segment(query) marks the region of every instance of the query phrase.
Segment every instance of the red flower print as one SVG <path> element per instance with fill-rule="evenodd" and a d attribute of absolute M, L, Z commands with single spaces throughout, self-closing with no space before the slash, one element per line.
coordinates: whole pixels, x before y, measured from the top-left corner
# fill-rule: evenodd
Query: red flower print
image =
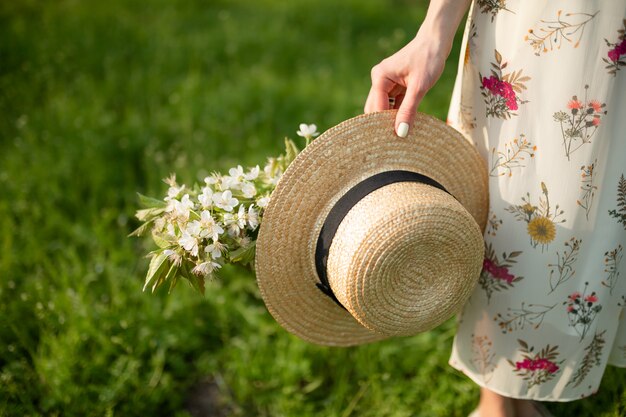
<path fill-rule="evenodd" d="M 563 144 L 566 156 L 570 161 L 570 155 L 582 146 L 591 142 L 591 140 L 600 124 L 600 118 L 607 113 L 605 103 L 601 103 L 597 100 L 587 100 L 587 94 L 589 86 L 585 84 L 585 99 L 580 101 L 576 94 L 567 102 L 566 106 L 569 110 L 569 114 L 564 111 L 558 111 L 553 114 L 554 120 L 560 124 L 563 140 Z M 583 103 L 588 103 L 586 108 Z"/>
<path fill-rule="evenodd" d="M 592 293 L 592 294 L 585 297 L 585 301 L 587 302 L 594 303 L 598 301 L 598 297 L 594 294 L 596 293 Z"/>
<path fill-rule="evenodd" d="M 602 104 L 597 100 L 593 100 L 588 103 L 588 105 L 589 107 L 593 108 L 594 112 L 599 113 L 602 111 Z"/>
<path fill-rule="evenodd" d="M 531 359 L 527 358 L 520 362 L 516 362 L 516 370 L 525 369 L 533 371 L 538 370 L 546 370 L 550 373 L 554 373 L 559 370 L 559 366 L 549 360 L 543 358 Z"/>
<path fill-rule="evenodd" d="M 581 297 L 581 296 L 580 292 L 575 292 L 568 296 L 569 300 L 574 301 L 579 298 Z"/>
<path fill-rule="evenodd" d="M 509 359 L 507 360 L 513 368 L 513 372 L 528 382 L 528 389 L 535 385 L 539 385 L 551 380 L 560 369 L 560 365 L 563 361 L 558 361 L 558 346 L 553 346 L 547 345 L 538 352 L 524 341 L 518 338 L 522 360 L 514 362 Z"/>
<path fill-rule="evenodd" d="M 582 295 L 578 292 L 573 293 L 569 295 L 567 300 L 562 303 L 567 306 L 566 307 L 568 317 L 570 324 L 580 336 L 580 340 L 582 341 L 593 323 L 597 315 L 602 310 L 602 306 L 598 304 L 598 299 L 596 292 L 586 295 L 587 288 L 589 283 L 585 282 L 585 289 Z"/>
<path fill-rule="evenodd" d="M 497 77 L 492 75 L 488 79 L 487 77 L 483 77 L 482 82 L 483 86 L 488 89 L 488 90 L 494 94 L 497 94 L 498 89 L 497 86 L 499 83 L 499 81 Z"/>
<path fill-rule="evenodd" d="M 582 104 L 579 100 L 575 99 L 573 99 L 568 102 L 567 107 L 572 110 L 576 109 L 577 110 L 581 109 L 582 108 Z"/>

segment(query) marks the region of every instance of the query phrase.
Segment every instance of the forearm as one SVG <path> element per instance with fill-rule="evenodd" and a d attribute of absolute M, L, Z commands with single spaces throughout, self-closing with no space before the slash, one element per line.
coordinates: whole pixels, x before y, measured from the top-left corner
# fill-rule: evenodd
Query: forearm
<path fill-rule="evenodd" d="M 462 19 L 469 7 L 471 0 L 431 0 L 428 9 L 427 14 L 416 36 L 424 36 L 438 41 L 440 45 L 441 50 L 448 56 L 452 47 L 453 42 L 456 31 Z"/>

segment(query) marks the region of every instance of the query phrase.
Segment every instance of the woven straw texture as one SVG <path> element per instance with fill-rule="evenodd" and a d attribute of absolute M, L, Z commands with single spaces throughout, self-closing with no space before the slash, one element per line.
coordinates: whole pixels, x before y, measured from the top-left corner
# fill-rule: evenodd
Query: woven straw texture
<path fill-rule="evenodd" d="M 419 113 L 407 139 L 397 138 L 393 129 L 395 110 L 359 116 L 348 120 L 327 131 L 303 150 L 282 176 L 265 211 L 257 242 L 255 270 L 261 294 L 270 313 L 284 328 L 303 339 L 318 344 L 340 346 L 356 345 L 386 338 L 391 334 L 408 334 L 419 327 L 414 321 L 404 326 L 396 320 L 372 320 L 364 301 L 376 294 L 377 289 L 363 290 L 356 287 L 339 292 L 363 323 L 378 330 L 368 328 L 317 289 L 318 277 L 315 268 L 315 245 L 325 218 L 338 199 L 356 184 L 377 173 L 392 170 L 414 171 L 432 178 L 444 186 L 472 216 L 482 233 L 485 227 L 488 207 L 487 170 L 484 162 L 475 149 L 461 134 L 433 117 Z M 424 294 L 423 306 L 434 309 L 456 290 L 452 284 L 439 283 L 446 296 Z M 411 248 L 421 248 L 399 229 L 398 238 L 406 239 L 409 247 L 396 246 L 398 251 L 394 256 L 411 256 L 412 261 L 419 259 L 419 254 L 406 255 Z M 374 256 L 371 260 L 373 271 L 398 270 L 393 260 L 378 259 Z M 419 279 L 410 275 L 410 270 L 419 273 L 417 265 L 393 279 L 405 283 Z M 406 315 L 412 308 L 403 300 L 396 313 Z M 451 206 L 439 211 L 443 217 L 452 215 Z M 360 249 L 355 252 L 368 258 L 367 249 Z M 395 303 L 401 288 L 397 288 L 391 299 Z M 354 271 L 358 274 L 358 270 L 365 261 L 357 261 Z M 446 233 L 439 233 L 443 240 L 448 239 Z M 436 277 L 437 271 L 433 270 L 429 277 Z M 444 252 L 438 259 L 445 263 Z M 370 250 L 376 250 L 376 241 Z"/>
<path fill-rule="evenodd" d="M 330 248 L 327 270 L 331 287 L 342 305 L 364 326 L 372 330 L 389 336 L 410 335 L 433 328 L 449 318 L 460 309 L 470 295 L 482 267 L 483 257 L 483 240 L 478 225 L 458 201 L 445 192 L 425 184 L 401 182 L 385 186 L 371 193 L 354 206 L 341 223 Z"/>

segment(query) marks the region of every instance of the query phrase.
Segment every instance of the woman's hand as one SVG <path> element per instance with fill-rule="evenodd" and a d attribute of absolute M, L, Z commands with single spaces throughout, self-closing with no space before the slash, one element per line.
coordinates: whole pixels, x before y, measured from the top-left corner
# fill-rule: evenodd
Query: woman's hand
<path fill-rule="evenodd" d="M 395 129 L 398 136 L 403 137 L 407 136 L 409 128 L 413 123 L 418 106 L 425 94 L 436 82 L 442 74 L 446 60 L 450 52 L 456 29 L 469 4 L 470 0 L 432 0 L 425 20 L 414 39 L 393 55 L 385 59 L 372 68 L 371 75 L 372 85 L 365 106 L 365 113 L 390 109 L 390 99 L 394 99 L 393 108 L 398 109 L 395 124 Z"/>

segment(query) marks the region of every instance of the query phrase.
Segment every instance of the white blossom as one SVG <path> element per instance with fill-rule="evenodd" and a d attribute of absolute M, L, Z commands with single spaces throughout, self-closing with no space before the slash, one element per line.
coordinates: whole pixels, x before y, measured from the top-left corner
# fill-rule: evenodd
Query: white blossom
<path fill-rule="evenodd" d="M 300 130 L 297 131 L 298 136 L 304 137 L 305 138 L 309 138 L 309 139 L 318 135 L 319 135 L 319 132 L 317 132 L 317 125 L 313 124 L 308 125 L 303 123 L 299 125 Z"/>
<path fill-rule="evenodd" d="M 168 201 L 178 198 L 179 194 L 185 189 L 185 185 L 179 186 L 181 187 L 175 186 L 170 186 L 168 190 L 168 194 L 166 198 L 163 200 Z"/>
<path fill-rule="evenodd" d="M 180 266 L 182 263 L 182 256 L 177 252 L 173 250 L 169 249 L 165 249 L 163 252 L 164 255 L 167 256 L 170 261 L 177 266 Z"/>
<path fill-rule="evenodd" d="M 251 230 L 255 230 L 259 223 L 258 212 L 254 209 L 253 205 L 250 205 L 248 209 L 247 218 L 248 224 Z"/>
<path fill-rule="evenodd" d="M 217 192 L 212 195 L 212 199 L 216 206 L 226 211 L 232 211 L 234 207 L 238 204 L 238 200 L 232 196 L 232 192 L 230 190 L 226 190 L 222 192 Z"/>
<path fill-rule="evenodd" d="M 236 177 L 227 176 L 223 176 L 222 179 L 221 186 L 223 190 L 237 190 L 241 188 L 241 180 Z"/>
<path fill-rule="evenodd" d="M 172 199 L 168 202 L 168 206 L 166 208 L 166 212 L 173 212 L 175 218 L 186 222 L 189 218 L 190 209 L 191 211 L 194 207 L 194 203 L 190 199 L 188 194 L 185 194 L 181 200 Z"/>
<path fill-rule="evenodd" d="M 210 244 L 206 246 L 204 250 L 212 259 L 216 259 L 221 257 L 221 249 L 215 244 Z"/>
<path fill-rule="evenodd" d="M 244 175 L 244 171 L 241 165 L 239 165 L 235 168 L 230 168 L 229 171 L 229 175 L 233 178 L 235 178 L 240 181 L 243 179 Z"/>
<path fill-rule="evenodd" d="M 208 185 L 214 185 L 218 183 L 220 178 L 221 177 L 217 174 L 213 174 L 210 176 L 208 176 L 204 178 L 204 182 Z"/>
<path fill-rule="evenodd" d="M 244 175 L 244 179 L 248 181 L 251 181 L 256 180 L 260 172 L 260 169 L 258 165 L 256 165 L 256 166 L 252 168 Z"/>
<path fill-rule="evenodd" d="M 224 233 L 223 228 L 217 223 L 213 217 L 210 212 L 205 210 L 201 212 L 201 220 L 200 218 L 201 231 L 200 233 L 202 237 L 211 237 L 216 242 L 219 238 L 220 234 Z"/>
<path fill-rule="evenodd" d="M 198 200 L 203 208 L 211 208 L 213 204 L 212 195 L 213 197 L 213 190 L 209 187 L 203 187 L 202 192 L 198 197 Z"/>
<path fill-rule="evenodd" d="M 268 195 L 257 200 L 256 204 L 258 205 L 256 206 L 263 208 L 267 206 L 270 200 L 270 198 Z"/>
<path fill-rule="evenodd" d="M 208 262 L 203 262 L 197 265 L 193 268 L 191 272 L 197 275 L 201 276 L 205 276 L 205 277 L 211 274 L 212 272 L 221 267 L 221 265 L 215 262 L 211 261 L 206 261 Z"/>
<path fill-rule="evenodd" d="M 183 230 L 183 236 L 177 241 L 181 246 L 193 256 L 197 256 L 199 248 L 198 245 L 198 239 L 190 234 L 187 230 Z"/>
<path fill-rule="evenodd" d="M 256 196 L 256 190 L 255 185 L 249 182 L 244 182 L 241 187 L 241 190 L 245 198 L 250 198 L 254 197 L 255 194 Z"/>

